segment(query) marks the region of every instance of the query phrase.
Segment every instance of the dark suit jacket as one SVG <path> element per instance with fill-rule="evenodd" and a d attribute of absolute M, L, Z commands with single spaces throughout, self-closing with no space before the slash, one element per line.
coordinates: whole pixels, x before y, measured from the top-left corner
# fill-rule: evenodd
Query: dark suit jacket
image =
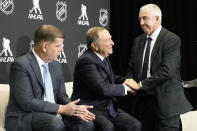
<path fill-rule="evenodd" d="M 114 84 L 114 80 L 113 75 L 110 64 L 109 63 L 110 69 L 110 71 L 108 70 L 100 58 L 92 51 L 88 49 L 77 61 L 75 66 L 74 75 L 74 79 L 73 90 L 72 99 L 74 99 L 81 98 L 80 103 L 83 104 L 94 105 L 93 113 L 95 109 L 96 110 L 101 110 L 106 113 L 110 110 L 108 110 L 108 106 L 112 101 L 117 107 L 116 103 L 116 99 L 115 96 L 123 96 L 125 95 L 125 91 L 123 85 L 119 84 Z"/>
<path fill-rule="evenodd" d="M 160 117 L 169 117 L 181 114 L 186 112 L 192 109 L 192 107 L 189 102 L 185 98 L 183 89 L 181 84 L 180 71 L 181 60 L 180 51 L 181 41 L 179 37 L 173 33 L 162 27 L 160 32 L 155 43 L 151 56 L 151 65 L 150 69 L 151 77 L 142 81 L 143 88 L 141 89 L 148 95 L 152 95 L 156 97 L 158 103 L 159 109 L 158 109 Z M 146 39 L 146 35 L 144 34 L 135 39 L 132 51 L 132 53 L 127 76 L 129 78 L 134 78 L 138 82 L 140 81 L 142 64 L 143 53 Z"/>
<path fill-rule="evenodd" d="M 7 130 L 11 128 L 11 131 L 31 131 L 31 122 L 32 112 L 38 112 L 53 113 L 53 114 L 57 113 L 59 106 L 58 104 L 66 104 L 71 100 L 69 100 L 65 90 L 64 80 L 60 64 L 56 62 L 49 63 L 49 69 L 52 79 L 53 86 L 54 96 L 56 103 L 57 104 L 50 103 L 46 101 L 44 101 L 44 87 L 40 69 L 37 61 L 35 57 L 32 52 L 30 53 L 25 55 L 18 58 L 12 63 L 10 73 L 10 79 L 9 83 L 10 87 L 10 94 L 9 101 L 7 109 L 6 117 L 5 126 Z"/>

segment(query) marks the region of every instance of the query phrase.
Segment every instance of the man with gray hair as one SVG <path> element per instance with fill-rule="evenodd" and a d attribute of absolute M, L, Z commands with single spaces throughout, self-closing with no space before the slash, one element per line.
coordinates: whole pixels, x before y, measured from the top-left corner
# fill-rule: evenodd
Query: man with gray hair
<path fill-rule="evenodd" d="M 181 40 L 177 35 L 173 33 L 161 26 L 162 13 L 160 9 L 157 5 L 153 4 L 148 4 L 141 7 L 139 14 L 139 19 L 141 27 L 144 33 L 135 39 L 133 45 L 131 57 L 125 83 L 128 83 L 134 90 L 138 90 L 137 95 L 138 98 L 136 112 L 137 117 L 142 123 L 142 131 L 179 131 L 180 121 L 180 115 L 192 109 L 192 107 L 185 97 L 181 83 L 180 72 L 180 67 L 181 59 L 180 52 Z"/>

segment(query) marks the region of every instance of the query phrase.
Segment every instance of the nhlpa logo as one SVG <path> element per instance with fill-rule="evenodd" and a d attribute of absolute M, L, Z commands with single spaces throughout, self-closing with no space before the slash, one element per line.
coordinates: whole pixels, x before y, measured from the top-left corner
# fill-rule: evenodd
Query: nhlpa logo
<path fill-rule="evenodd" d="M 31 51 L 33 49 L 34 45 L 35 44 L 33 40 L 31 40 L 30 44 L 29 42 L 30 48 L 29 50 Z"/>
<path fill-rule="evenodd" d="M 0 0 L 0 9 L 4 14 L 8 15 L 12 13 L 14 9 L 14 5 L 13 0 Z"/>
<path fill-rule="evenodd" d="M 108 13 L 107 9 L 102 9 L 101 7 L 100 11 L 99 22 L 103 27 L 107 25 L 108 21 Z"/>
<path fill-rule="evenodd" d="M 61 21 L 62 22 L 66 20 L 67 16 L 67 7 L 66 3 L 61 1 L 60 3 L 59 0 L 56 4 L 56 15 L 57 19 Z"/>
<path fill-rule="evenodd" d="M 64 49 L 60 54 L 57 60 L 59 63 L 67 63 L 66 55 L 65 54 Z M 63 44 L 63 46 L 64 46 L 64 45 Z"/>
<path fill-rule="evenodd" d="M 89 26 L 89 23 L 86 10 L 87 10 L 86 6 L 82 4 L 81 5 L 81 15 L 79 16 L 78 23 L 80 25 L 85 25 Z"/>
<path fill-rule="evenodd" d="M 33 19 L 38 20 L 36 19 L 43 20 L 43 16 L 39 5 L 39 0 L 33 0 L 32 3 L 33 1 L 33 5 L 32 9 L 29 10 L 29 14 L 28 17 L 29 19 Z"/>
<path fill-rule="evenodd" d="M 80 44 L 78 47 L 78 59 L 87 49 L 87 45 L 85 44 Z"/>
<path fill-rule="evenodd" d="M 1 52 L 0 53 L 0 62 L 5 62 L 5 63 L 9 62 L 13 62 L 14 60 L 12 52 L 10 48 L 10 40 L 4 37 L 3 36 L 2 42 L 2 46 L 3 48 Z"/>

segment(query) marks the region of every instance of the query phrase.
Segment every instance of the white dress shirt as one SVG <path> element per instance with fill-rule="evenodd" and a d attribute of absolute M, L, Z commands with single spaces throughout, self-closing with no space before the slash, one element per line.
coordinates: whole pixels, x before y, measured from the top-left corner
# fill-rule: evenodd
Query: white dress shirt
<path fill-rule="evenodd" d="M 151 57 L 152 51 L 158 36 L 161 30 L 162 26 L 161 25 L 150 35 L 151 36 L 147 35 L 147 39 L 149 37 L 151 37 L 152 41 L 151 39 L 150 51 L 149 56 L 149 60 L 147 72 L 147 78 L 151 77 L 150 69 L 151 65 Z M 143 57 L 142 66 L 143 68 L 143 64 L 145 55 L 146 48 L 148 41 L 146 41 L 146 44 L 144 50 Z M 140 82 L 140 86 L 142 87 L 141 80 Z"/>

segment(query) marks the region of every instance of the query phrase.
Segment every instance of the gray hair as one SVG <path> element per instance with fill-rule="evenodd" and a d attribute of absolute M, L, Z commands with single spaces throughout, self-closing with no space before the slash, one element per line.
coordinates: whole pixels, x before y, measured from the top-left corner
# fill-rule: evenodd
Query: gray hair
<path fill-rule="evenodd" d="M 159 16 L 159 20 L 161 25 L 162 19 L 162 14 L 161 10 L 158 5 L 154 4 L 148 4 L 143 6 L 139 9 L 141 10 L 147 8 L 151 9 L 152 10 L 152 14 L 155 16 Z"/>

